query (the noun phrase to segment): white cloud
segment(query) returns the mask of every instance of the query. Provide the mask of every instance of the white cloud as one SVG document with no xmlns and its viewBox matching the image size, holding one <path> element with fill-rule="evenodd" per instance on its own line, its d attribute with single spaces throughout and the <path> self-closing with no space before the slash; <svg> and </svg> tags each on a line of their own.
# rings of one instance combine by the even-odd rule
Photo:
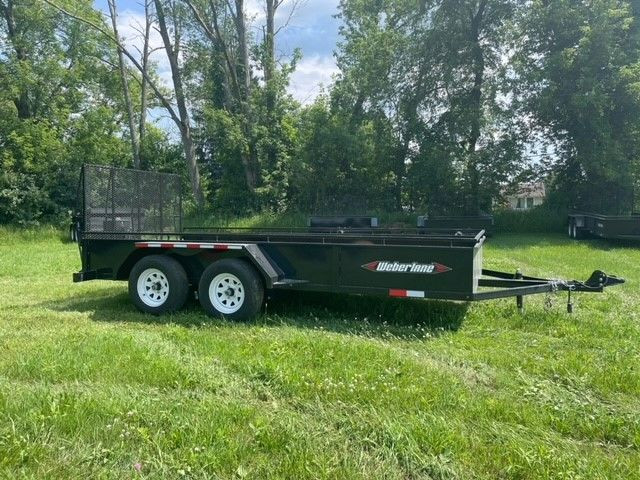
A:
<svg viewBox="0 0 640 480">
<path fill-rule="evenodd" d="M 333 81 L 332 77 L 339 72 L 334 59 L 333 55 L 315 55 L 308 58 L 304 58 L 299 62 L 295 71 L 291 76 L 288 92 L 292 94 L 294 98 L 303 104 L 310 104 L 320 94 L 323 86 L 329 86 Z"/>
<path fill-rule="evenodd" d="M 295 29 L 306 28 L 310 28 L 315 29 L 318 25 L 333 21 L 332 17 L 338 13 L 338 7 L 340 0 L 285 0 L 276 12 L 275 21 L 275 28 L 290 27 Z M 245 5 L 246 14 L 252 30 L 258 39 L 263 35 L 263 27 L 266 21 L 265 0 L 246 0 Z"/>
<path fill-rule="evenodd" d="M 245 3 L 245 9 L 247 17 L 249 21 L 254 21 L 263 22 L 265 17 L 264 1 L 258 0 L 247 0 Z"/>
<path fill-rule="evenodd" d="M 276 12 L 276 25 L 281 24 L 291 17 L 291 20 L 302 20 L 306 23 L 316 20 L 320 16 L 332 15 L 337 13 L 338 5 L 340 0 L 285 0 Z M 266 16 L 264 0 L 246 0 L 245 7 L 248 19 L 253 22 L 263 23 Z M 296 9 L 291 16 L 292 8 Z"/>
</svg>

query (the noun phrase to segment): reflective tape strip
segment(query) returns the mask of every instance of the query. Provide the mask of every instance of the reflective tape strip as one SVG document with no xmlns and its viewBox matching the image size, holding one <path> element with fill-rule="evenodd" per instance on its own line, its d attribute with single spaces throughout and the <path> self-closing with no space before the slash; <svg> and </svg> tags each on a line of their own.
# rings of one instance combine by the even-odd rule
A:
<svg viewBox="0 0 640 480">
<path fill-rule="evenodd" d="M 226 250 L 240 250 L 244 247 L 242 245 L 232 244 L 199 244 L 202 249 Z"/>
<path fill-rule="evenodd" d="M 425 298 L 425 291 L 418 291 L 398 289 L 389 289 L 389 296 L 394 297 L 398 297 Z"/>
<path fill-rule="evenodd" d="M 176 248 L 199 249 L 228 250 L 241 250 L 244 246 L 237 244 L 228 244 L 206 243 L 180 242 L 136 242 L 135 244 L 136 248 L 158 248 L 169 249 Z"/>
</svg>

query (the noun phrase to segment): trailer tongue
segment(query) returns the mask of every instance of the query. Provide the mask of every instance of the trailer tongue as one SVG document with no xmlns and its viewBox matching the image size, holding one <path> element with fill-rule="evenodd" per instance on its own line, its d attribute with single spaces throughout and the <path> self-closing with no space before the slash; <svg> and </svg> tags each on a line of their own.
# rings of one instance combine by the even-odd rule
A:
<svg viewBox="0 0 640 480">
<path fill-rule="evenodd" d="M 74 229 L 79 240 L 83 271 L 74 274 L 74 281 L 98 279 L 129 280 L 129 290 L 133 301 L 142 311 L 159 314 L 176 310 L 184 304 L 191 288 L 196 290 L 203 307 L 212 315 L 241 319 L 255 315 L 262 306 L 265 290 L 291 289 L 468 301 L 515 297 L 520 309 L 525 295 L 559 291 L 569 291 L 568 308 L 571 312 L 571 292 L 599 292 L 624 280 L 596 271 L 585 282 L 545 279 L 482 269 L 482 251 L 485 238 L 484 230 L 406 229 L 324 227 L 305 229 L 231 229 L 182 228 L 182 217 L 179 178 L 174 175 L 86 165 L 83 169 L 81 180 L 81 199 Z"/>
</svg>

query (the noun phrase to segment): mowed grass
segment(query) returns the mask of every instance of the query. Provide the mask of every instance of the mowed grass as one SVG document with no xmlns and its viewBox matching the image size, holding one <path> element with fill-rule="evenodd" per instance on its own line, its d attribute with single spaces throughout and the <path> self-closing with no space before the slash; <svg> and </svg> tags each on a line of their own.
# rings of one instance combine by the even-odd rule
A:
<svg viewBox="0 0 640 480">
<path fill-rule="evenodd" d="M 626 277 L 629 283 L 600 294 L 576 294 L 574 315 L 565 314 L 565 295 L 527 297 L 525 315 L 517 314 L 514 299 L 465 305 L 439 302 L 367 298 L 332 295 L 290 295 L 269 301 L 266 314 L 253 322 L 231 323 L 207 318 L 195 302 L 174 316 L 154 317 L 136 312 L 128 299 L 125 283 L 103 282 L 71 283 L 71 273 L 79 269 L 77 246 L 63 242 L 55 231 L 17 232 L 0 230 L 0 478 L 360 478 L 437 479 L 640 478 L 640 248 L 590 241 L 573 242 L 560 236 L 495 236 L 485 247 L 485 266 L 546 276 L 585 279 L 596 267 Z"/>
</svg>

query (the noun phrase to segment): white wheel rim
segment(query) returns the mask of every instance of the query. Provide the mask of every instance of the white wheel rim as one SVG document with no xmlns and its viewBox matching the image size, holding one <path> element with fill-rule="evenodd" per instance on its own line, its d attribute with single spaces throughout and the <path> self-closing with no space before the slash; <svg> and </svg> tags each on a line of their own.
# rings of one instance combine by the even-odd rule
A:
<svg viewBox="0 0 640 480">
<path fill-rule="evenodd" d="M 234 275 L 230 273 L 221 273 L 214 277 L 209 286 L 209 298 L 214 308 L 221 313 L 226 314 L 231 314 L 237 312 L 243 305 L 245 297 L 245 290 L 241 281 Z"/>
<path fill-rule="evenodd" d="M 573 225 L 569 224 L 568 229 L 568 236 L 571 238 L 573 235 L 572 226 Z"/>
<path fill-rule="evenodd" d="M 140 300 L 146 305 L 152 307 L 159 307 L 165 303 L 169 294 L 169 283 L 165 274 L 157 268 L 150 268 L 145 270 L 139 275 L 137 283 L 137 290 Z"/>
</svg>

